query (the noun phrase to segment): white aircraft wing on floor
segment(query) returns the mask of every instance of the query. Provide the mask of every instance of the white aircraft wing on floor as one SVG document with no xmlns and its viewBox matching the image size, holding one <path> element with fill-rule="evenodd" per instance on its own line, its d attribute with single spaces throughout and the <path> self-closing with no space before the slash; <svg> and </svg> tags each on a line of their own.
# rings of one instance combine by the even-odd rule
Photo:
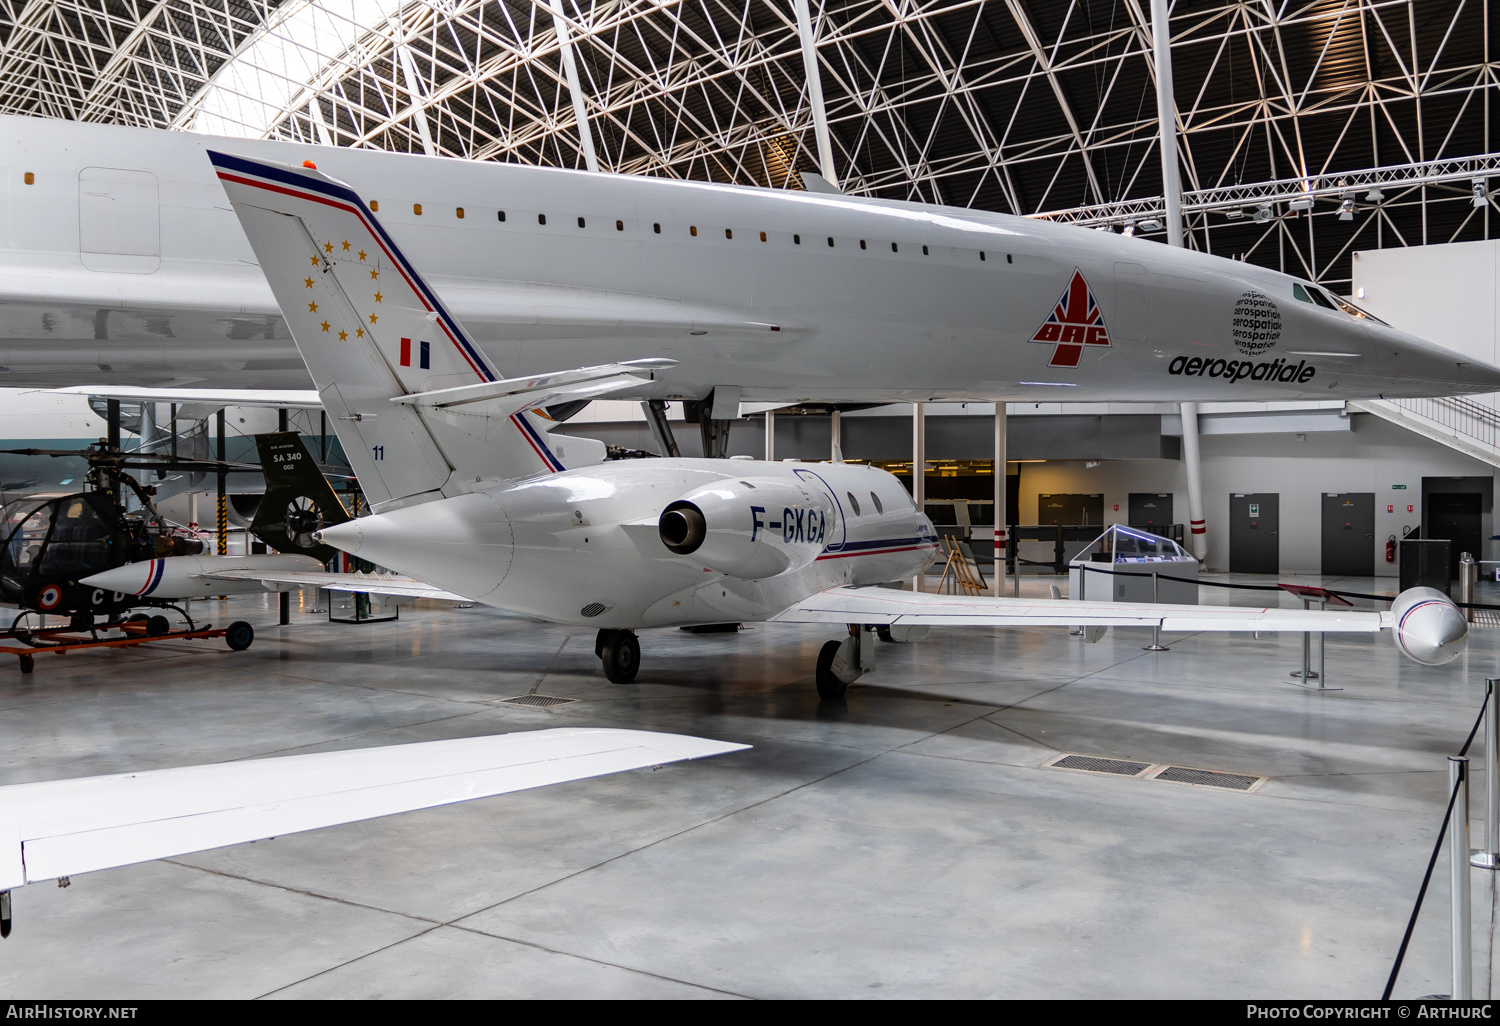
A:
<svg viewBox="0 0 1500 1026">
<path fill-rule="evenodd" d="M 134 402 L 159 402 L 211 406 L 268 407 L 317 410 L 323 407 L 317 390 L 287 389 L 180 388 L 171 387 L 154 388 L 129 386 L 83 385 L 48 390 L 57 394 L 72 394 Z"/>
<path fill-rule="evenodd" d="M 1391 612 L 1349 610 L 1308 610 L 1271 607 L 1230 607 L 1100 602 L 928 594 L 877 587 L 837 587 L 807 597 L 770 619 L 783 622 L 860 623 L 919 626 L 1128 626 L 1157 627 L 1170 632 L 1228 631 L 1376 632 L 1393 624 Z"/>
<path fill-rule="evenodd" d="M 414 578 L 396 575 L 378 574 L 280 571 L 264 571 L 245 569 L 234 569 L 194 575 L 208 584 L 217 581 L 247 581 L 315 587 L 329 591 L 352 592 L 386 595 L 399 598 L 420 598 L 467 602 L 472 600 L 454 593 L 432 587 Z"/>
<path fill-rule="evenodd" d="M 602 775 L 745 750 L 750 746 L 689 736 L 627 729 L 556 728 L 498 735 L 12 785 L 0 788 L 0 893 L 25 884 L 293 833 Z M 8 893 L 0 917 L 9 933 Z"/>
</svg>

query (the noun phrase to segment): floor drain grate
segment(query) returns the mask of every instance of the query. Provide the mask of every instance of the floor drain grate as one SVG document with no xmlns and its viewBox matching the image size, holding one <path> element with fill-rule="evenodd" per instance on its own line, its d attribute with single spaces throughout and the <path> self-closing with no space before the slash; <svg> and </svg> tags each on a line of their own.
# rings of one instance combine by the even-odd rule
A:
<svg viewBox="0 0 1500 1026">
<path fill-rule="evenodd" d="M 570 704 L 579 701 L 576 699 L 530 694 L 500 700 L 497 704 L 506 704 L 517 706 L 536 708 L 549 708 L 566 704 Z"/>
<path fill-rule="evenodd" d="M 1171 766 L 1156 774 L 1154 779 L 1240 791 L 1248 791 L 1265 778 L 1254 776 Z"/>
<path fill-rule="evenodd" d="M 1147 763 L 1073 755 L 1068 755 L 1051 763 L 1051 767 L 1089 772 L 1120 775 L 1135 776 L 1149 768 L 1151 764 Z"/>
</svg>

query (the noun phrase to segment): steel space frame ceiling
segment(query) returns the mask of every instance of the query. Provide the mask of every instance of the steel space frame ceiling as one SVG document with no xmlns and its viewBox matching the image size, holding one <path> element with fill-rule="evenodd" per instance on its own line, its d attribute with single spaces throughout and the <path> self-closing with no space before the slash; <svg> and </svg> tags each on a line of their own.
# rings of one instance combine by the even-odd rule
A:
<svg viewBox="0 0 1500 1026">
<path fill-rule="evenodd" d="M 1489 238 L 1493 202 L 1476 207 L 1471 181 L 1488 178 L 1492 140 L 1494 0 L 1310 0 L 1302 3 L 1177 0 L 1170 19 L 1183 177 L 1192 245 L 1346 286 L 1355 249 Z M 571 167 L 584 163 L 550 0 L 0 0 L 0 112 Z M 1161 193 L 1148 0 L 810 0 L 838 175 L 847 192 L 1034 214 L 1144 232 Z M 602 167 L 613 171 L 793 188 L 817 165 L 802 60 L 791 0 L 555 0 L 575 46 L 583 104 Z"/>
</svg>

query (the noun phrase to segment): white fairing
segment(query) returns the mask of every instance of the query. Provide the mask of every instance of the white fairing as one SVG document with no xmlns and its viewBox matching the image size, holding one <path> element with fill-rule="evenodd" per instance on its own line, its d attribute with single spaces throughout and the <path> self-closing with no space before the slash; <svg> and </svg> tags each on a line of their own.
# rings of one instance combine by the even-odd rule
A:
<svg viewBox="0 0 1500 1026">
<path fill-rule="evenodd" d="M 1399 595 L 1391 610 L 1393 639 L 1400 650 L 1414 660 L 1425 665 L 1439 665 L 1450 662 L 1463 652 L 1467 644 L 1468 626 L 1463 614 L 1448 596 L 1433 588 L 1411 588 Z"/>
<path fill-rule="evenodd" d="M 231 571 L 265 574 L 280 572 L 313 573 L 322 571 L 322 564 L 311 556 L 292 554 L 251 554 L 239 556 L 183 555 L 127 564 L 81 579 L 79 583 L 122 594 L 162 600 L 184 599 L 209 594 L 240 594 L 296 590 L 291 586 L 255 579 L 218 579 L 215 575 Z"/>
<path fill-rule="evenodd" d="M 318 536 L 328 544 L 480 602 L 557 622 L 628 628 L 764 619 L 811 594 L 829 587 L 880 583 L 912 576 L 934 561 L 938 542 L 930 520 L 916 511 L 900 481 L 883 471 L 865 466 L 683 459 L 617 461 L 382 513 L 324 529 Z M 800 564 L 759 580 L 730 576 L 693 555 L 674 555 L 662 541 L 657 523 L 664 509 L 681 496 L 720 490 L 744 507 L 742 519 L 747 537 L 756 515 L 769 523 L 774 515 L 752 511 L 761 488 L 787 498 L 804 495 L 802 542 L 785 542 L 784 503 L 775 513 L 774 550 L 795 553 Z M 806 542 L 808 511 L 819 513 L 818 542 Z M 756 483 L 756 490 L 731 487 L 743 479 Z"/>
</svg>

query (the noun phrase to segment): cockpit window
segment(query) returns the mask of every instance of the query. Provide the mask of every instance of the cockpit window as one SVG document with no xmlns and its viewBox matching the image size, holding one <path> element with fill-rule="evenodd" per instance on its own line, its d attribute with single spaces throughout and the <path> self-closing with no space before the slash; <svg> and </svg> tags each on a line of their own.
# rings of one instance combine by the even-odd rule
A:
<svg viewBox="0 0 1500 1026">
<path fill-rule="evenodd" d="M 1318 288 L 1309 286 L 1306 290 L 1315 304 L 1327 309 L 1336 309 L 1334 303 Z"/>
<path fill-rule="evenodd" d="M 1293 283 L 1293 294 L 1294 298 L 1300 301 L 1311 304 L 1313 301 L 1308 292 L 1300 283 Z"/>
<path fill-rule="evenodd" d="M 28 504 L 7 508 L 4 529 L 9 537 L 4 554 L 5 569 L 14 571 L 22 575 L 29 574 L 43 547 L 52 519 L 52 509 L 50 504 Z"/>
<path fill-rule="evenodd" d="M 40 570 L 45 575 L 64 575 L 75 577 L 106 569 L 109 564 L 109 540 L 105 526 L 90 504 L 81 495 L 63 501 L 56 515 L 52 535 L 45 549 Z"/>
<path fill-rule="evenodd" d="M 1336 296 L 1331 296 L 1338 308 L 1349 315 L 1360 319 L 1369 320 L 1383 325 L 1387 323 L 1345 299 Z"/>
</svg>

